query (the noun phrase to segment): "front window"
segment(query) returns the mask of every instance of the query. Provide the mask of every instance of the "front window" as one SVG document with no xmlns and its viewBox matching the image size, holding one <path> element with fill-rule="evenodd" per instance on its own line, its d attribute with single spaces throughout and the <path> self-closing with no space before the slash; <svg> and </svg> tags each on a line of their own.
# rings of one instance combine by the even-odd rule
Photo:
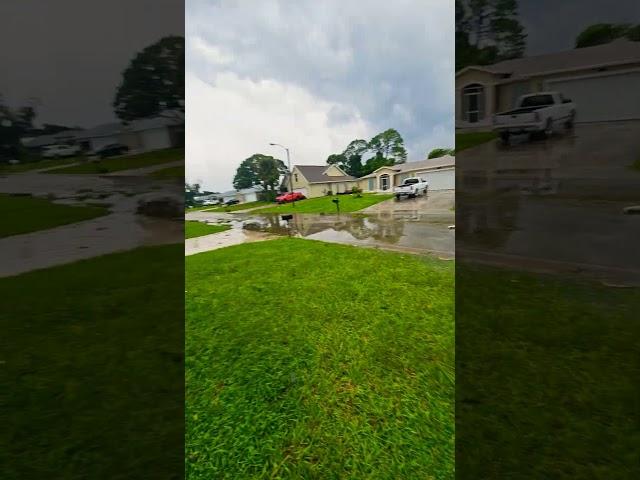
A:
<svg viewBox="0 0 640 480">
<path fill-rule="evenodd" d="M 380 177 L 380 189 L 384 191 L 388 190 L 390 186 L 390 182 L 389 175 L 385 174 Z"/>
<path fill-rule="evenodd" d="M 484 87 L 479 84 L 471 84 L 463 88 L 462 94 L 463 118 L 470 123 L 475 123 L 484 118 L 485 114 L 485 98 Z"/>
<path fill-rule="evenodd" d="M 534 95 L 524 98 L 520 106 L 524 108 L 529 107 L 541 107 L 555 104 L 554 103 L 553 98 L 550 94 L 541 94 L 539 95 Z"/>
<path fill-rule="evenodd" d="M 370 178 L 368 181 L 368 190 L 371 191 L 375 190 L 375 180 L 374 178 Z"/>
</svg>

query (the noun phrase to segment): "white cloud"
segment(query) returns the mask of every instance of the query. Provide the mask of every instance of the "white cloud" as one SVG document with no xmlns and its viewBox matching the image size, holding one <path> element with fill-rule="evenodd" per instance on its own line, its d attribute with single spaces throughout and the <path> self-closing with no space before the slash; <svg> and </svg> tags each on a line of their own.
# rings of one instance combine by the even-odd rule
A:
<svg viewBox="0 0 640 480">
<path fill-rule="evenodd" d="M 294 162 L 321 163 L 329 153 L 340 152 L 352 138 L 368 138 L 388 128 L 396 128 L 405 139 L 410 161 L 423 158 L 431 148 L 454 146 L 454 3 L 440 0 L 371 0 L 360 2 L 299 0 L 294 2 L 282 0 L 191 0 L 186 4 L 187 78 L 188 142 L 195 144 L 187 158 L 187 172 L 190 179 L 210 178 L 218 170 L 207 166 L 205 159 L 214 157 L 226 171 L 215 187 L 228 189 L 233 172 L 241 160 L 254 153 L 269 153 L 268 141 L 293 144 Z M 196 125 L 201 120 L 207 125 Z"/>
<path fill-rule="evenodd" d="M 254 153 L 270 154 L 286 161 L 284 152 L 280 148 L 268 146 L 270 142 L 280 143 L 290 147 L 293 164 L 323 164 L 329 154 L 342 150 L 353 138 L 369 138 L 374 132 L 357 112 L 351 112 L 352 116 L 337 125 L 332 125 L 330 119 L 335 109 L 343 107 L 317 98 L 300 87 L 281 83 L 273 80 L 254 81 L 231 73 L 220 73 L 210 85 L 194 75 L 187 72 L 186 81 L 186 98 L 187 118 L 186 139 L 187 177 L 189 181 L 201 181 L 206 188 L 221 191 L 232 188 L 232 179 L 240 162 Z"/>
</svg>

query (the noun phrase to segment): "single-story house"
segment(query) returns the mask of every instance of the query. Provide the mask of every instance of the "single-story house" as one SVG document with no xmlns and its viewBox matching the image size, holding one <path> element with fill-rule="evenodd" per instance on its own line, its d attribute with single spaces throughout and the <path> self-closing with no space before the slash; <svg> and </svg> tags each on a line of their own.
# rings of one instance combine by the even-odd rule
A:
<svg viewBox="0 0 640 480">
<path fill-rule="evenodd" d="M 259 185 L 249 188 L 237 190 L 237 197 L 241 204 L 242 203 L 254 202 L 258 200 L 259 194 L 263 191 L 263 187 Z"/>
<path fill-rule="evenodd" d="M 184 146 L 184 121 L 180 116 L 156 117 L 134 120 L 126 124 L 119 122 L 113 122 L 102 124 L 86 130 L 68 130 L 52 134 L 22 139 L 23 146 L 36 152 L 49 145 L 62 144 L 77 144 L 82 146 L 84 151 L 94 151 L 106 145 L 118 143 L 127 145 L 132 153 L 138 153 L 155 150 Z"/>
<path fill-rule="evenodd" d="M 349 175 L 336 165 L 322 165 L 318 166 L 308 165 L 295 165 L 292 170 L 291 179 L 293 191 L 302 193 L 309 198 L 319 197 L 326 195 L 330 192 L 334 194 L 350 191 L 353 187 L 357 185 L 357 178 Z M 289 191 L 289 178 L 287 177 L 283 182 Z"/>
<path fill-rule="evenodd" d="M 321 165 L 317 166 L 301 165 L 295 165 L 292 172 L 293 190 L 302 193 L 309 198 L 324 196 L 330 192 L 334 194 L 351 191 L 353 187 L 359 187 L 365 192 L 381 193 L 388 192 L 408 178 L 420 177 L 428 181 L 430 190 L 455 190 L 455 157 L 448 155 L 439 158 L 423 160 L 395 165 L 381 167 L 370 174 L 359 178 L 348 175 L 339 167 L 335 165 Z M 285 178 L 285 186 L 289 189 L 288 178 Z"/>
<path fill-rule="evenodd" d="M 79 129 L 73 129 L 71 130 L 66 130 L 51 134 L 41 135 L 33 137 L 25 137 L 21 139 L 21 143 L 29 150 L 36 152 L 40 151 L 45 147 L 52 145 L 63 144 L 76 144 L 78 136 L 82 134 L 83 130 Z"/>
<path fill-rule="evenodd" d="M 456 93 L 456 129 L 486 129 L 492 126 L 492 116 L 496 113 L 511 109 L 521 95 L 543 91 L 558 91 L 577 105 L 576 122 L 593 122 L 640 119 L 640 43 L 621 39 L 607 44 L 509 60 L 486 66 L 469 66 L 456 73 L 455 83 Z"/>
<path fill-rule="evenodd" d="M 358 186 L 365 192 L 387 192 L 399 185 L 407 178 L 421 178 L 428 181 L 429 186 L 429 190 L 455 190 L 455 156 L 448 155 L 434 159 L 428 159 L 389 166 L 383 166 L 368 175 L 358 178 Z"/>
<path fill-rule="evenodd" d="M 103 124 L 84 131 L 78 136 L 78 142 L 84 145 L 87 150 L 94 151 L 106 145 L 117 143 L 127 145 L 132 153 L 138 153 L 155 150 L 165 149 L 184 145 L 184 120 L 178 117 L 154 117 L 152 118 L 138 119 L 127 123 L 115 122 Z"/>
</svg>

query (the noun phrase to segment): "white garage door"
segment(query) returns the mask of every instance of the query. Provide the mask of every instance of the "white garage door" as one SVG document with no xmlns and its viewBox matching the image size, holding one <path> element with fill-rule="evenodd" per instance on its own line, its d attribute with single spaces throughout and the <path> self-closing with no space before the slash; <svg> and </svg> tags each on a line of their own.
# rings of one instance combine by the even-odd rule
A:
<svg viewBox="0 0 640 480">
<path fill-rule="evenodd" d="M 455 189 L 455 170 L 452 168 L 446 170 L 442 170 L 419 172 L 418 176 L 428 181 L 428 188 L 430 191 Z"/>
<path fill-rule="evenodd" d="M 548 80 L 547 89 L 561 92 L 564 96 L 571 99 L 576 105 L 576 122 L 585 122 L 608 121 L 636 119 L 640 118 L 640 71 L 617 74 L 612 74 L 583 78 L 556 80 Z"/>
<path fill-rule="evenodd" d="M 294 192 L 302 193 L 303 195 L 307 196 L 307 189 L 305 188 L 294 188 Z"/>
<path fill-rule="evenodd" d="M 169 134 L 167 128 L 162 128 L 158 129 L 153 129 L 147 130 L 142 132 L 142 142 L 144 150 L 152 150 L 165 149 L 170 147 L 171 145 Z"/>
</svg>

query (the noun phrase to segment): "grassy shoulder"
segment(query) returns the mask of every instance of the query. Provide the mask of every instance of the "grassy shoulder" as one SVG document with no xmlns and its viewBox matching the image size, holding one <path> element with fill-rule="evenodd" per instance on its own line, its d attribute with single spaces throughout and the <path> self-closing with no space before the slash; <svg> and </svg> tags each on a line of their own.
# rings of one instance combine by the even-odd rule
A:
<svg viewBox="0 0 640 480">
<path fill-rule="evenodd" d="M 456 303 L 456 443 L 457 453 L 456 472 L 463 479 L 498 478 L 638 478 L 640 466 L 633 473 L 628 470 L 640 442 L 640 432 L 630 418 L 637 416 L 637 388 L 633 380 L 640 377 L 639 349 L 640 325 L 637 313 L 640 309 L 640 288 L 618 289 L 569 278 L 518 273 L 507 270 L 464 266 L 456 267 L 456 286 L 458 293 L 464 292 L 464 301 Z"/>
<path fill-rule="evenodd" d="M 198 237 L 211 234 L 218 233 L 228 230 L 231 228 L 229 225 L 212 225 L 197 221 L 185 221 L 185 237 L 186 239 Z"/>
<path fill-rule="evenodd" d="M 235 478 L 452 478 L 454 470 L 454 264 L 426 258 L 300 239 L 280 239 L 220 249 L 186 258 L 186 471 L 188 479 Z"/>
<path fill-rule="evenodd" d="M 0 328 L 11 341 L 4 344 L 3 380 L 12 387 L 4 392 L 3 452 L 11 461 L 3 462 L 3 478 L 179 478 L 183 470 L 183 385 L 184 303 L 184 251 L 181 245 L 150 247 L 1 279 L 0 289 L 3 293 L 3 313 L 0 317 Z"/>
<path fill-rule="evenodd" d="M 336 213 L 336 204 L 332 201 L 337 198 L 340 203 L 340 211 L 345 213 L 358 211 L 383 201 L 393 198 L 393 195 L 387 194 L 363 194 L 359 197 L 355 195 L 350 194 L 348 195 L 341 195 L 317 197 L 295 202 L 295 206 L 291 203 L 276 205 L 254 211 L 254 213 Z"/>
<path fill-rule="evenodd" d="M 0 238 L 54 228 L 58 226 L 89 220 L 106 214 L 110 211 L 105 206 L 93 205 L 72 205 L 58 204 L 42 198 L 27 196 L 16 196 L 0 194 L 0 217 L 2 221 L 0 225 Z"/>
<path fill-rule="evenodd" d="M 206 211 L 213 212 L 231 212 L 264 206 L 274 205 L 274 202 L 258 201 L 250 202 L 228 206 L 224 206 L 211 208 L 205 208 Z"/>
<path fill-rule="evenodd" d="M 163 178 L 177 178 L 184 177 L 185 173 L 185 167 L 181 165 L 182 166 L 176 166 L 165 168 L 152 172 L 150 175 L 154 177 Z"/>
<path fill-rule="evenodd" d="M 140 168 L 176 161 L 184 159 L 184 148 L 175 148 L 148 152 L 134 155 L 104 159 L 98 161 L 84 162 L 83 164 L 52 170 L 45 173 L 51 174 L 102 174 L 125 170 Z M 181 167 L 183 171 L 185 167 Z"/>
<path fill-rule="evenodd" d="M 457 153 L 464 150 L 481 144 L 486 143 L 497 138 L 497 134 L 494 132 L 467 132 L 463 133 L 455 133 L 455 149 Z"/>
<path fill-rule="evenodd" d="M 63 167 L 74 163 L 86 161 L 86 157 L 69 157 L 71 158 L 53 159 L 45 159 L 29 161 L 14 165 L 0 164 L 0 173 L 4 174 L 7 173 L 19 173 L 43 169 L 59 167 Z"/>
</svg>

